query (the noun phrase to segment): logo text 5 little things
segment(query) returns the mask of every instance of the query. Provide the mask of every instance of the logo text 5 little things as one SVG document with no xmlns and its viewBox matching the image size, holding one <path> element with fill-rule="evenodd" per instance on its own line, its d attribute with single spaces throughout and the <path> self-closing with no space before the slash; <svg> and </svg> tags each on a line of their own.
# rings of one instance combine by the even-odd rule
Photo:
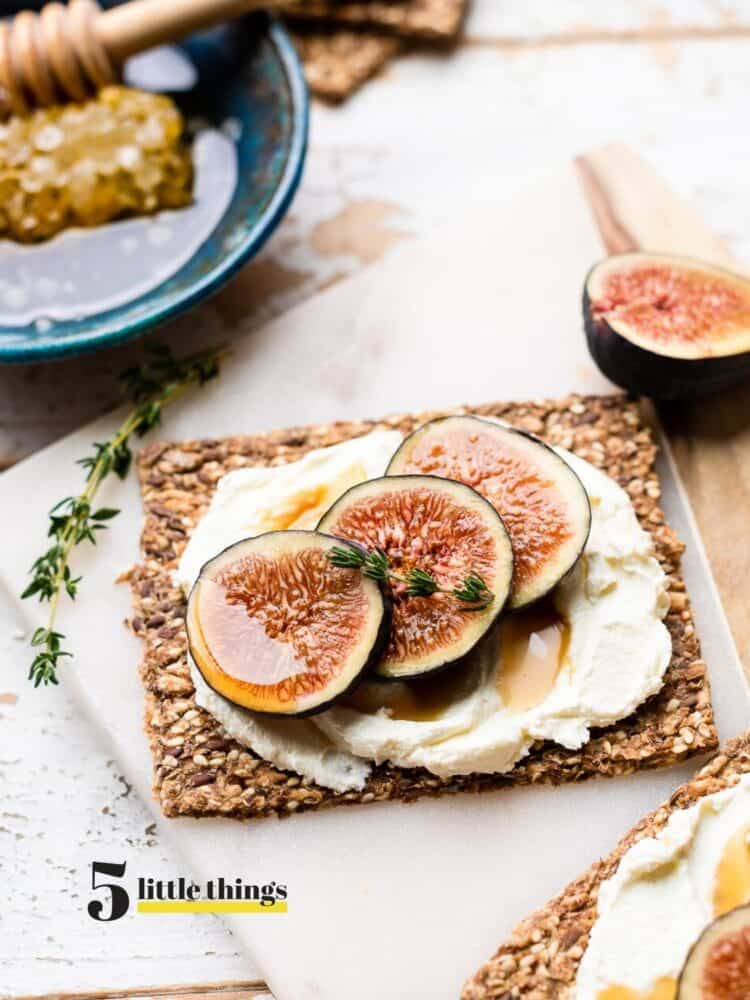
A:
<svg viewBox="0 0 750 1000">
<path fill-rule="evenodd" d="M 139 876 L 133 880 L 126 880 L 126 863 L 91 862 L 91 886 L 94 896 L 88 904 L 87 911 L 92 919 L 102 922 L 117 920 L 128 912 L 134 897 L 137 913 L 286 913 L 288 909 L 288 888 L 286 884 L 274 880 L 262 883 L 248 881 L 240 877 L 219 876 L 200 883 L 188 878 L 162 879 L 151 876 Z"/>
</svg>

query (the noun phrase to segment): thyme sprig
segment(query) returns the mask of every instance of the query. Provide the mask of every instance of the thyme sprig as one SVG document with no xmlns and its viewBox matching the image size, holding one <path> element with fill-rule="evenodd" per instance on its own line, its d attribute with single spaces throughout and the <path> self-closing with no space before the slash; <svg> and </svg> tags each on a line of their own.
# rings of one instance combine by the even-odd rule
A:
<svg viewBox="0 0 750 1000">
<path fill-rule="evenodd" d="M 381 582 L 392 580 L 406 584 L 406 595 L 417 597 L 421 596 L 428 597 L 436 593 L 448 593 L 466 605 L 472 605 L 464 610 L 479 611 L 489 606 L 494 599 L 494 595 L 480 575 L 472 570 L 457 588 L 447 588 L 440 586 L 432 574 L 420 568 L 409 568 L 403 575 L 391 569 L 387 554 L 379 548 L 369 552 L 365 549 L 334 546 L 328 552 L 329 561 L 336 567 L 360 569 L 363 575 L 371 579 Z"/>
<path fill-rule="evenodd" d="M 39 650 L 31 665 L 28 676 L 35 686 L 58 683 L 57 670 L 62 658 L 72 656 L 61 645 L 64 635 L 54 628 L 61 593 L 76 599 L 81 577 L 73 577 L 69 562 L 70 554 L 76 546 L 86 541 L 96 545 L 97 536 L 120 511 L 113 507 L 95 507 L 94 501 L 101 483 L 111 473 L 124 480 L 133 461 L 130 441 L 133 435 L 141 437 L 160 423 L 163 409 L 194 386 L 200 386 L 217 375 L 223 351 L 215 348 L 178 359 L 165 344 L 154 344 L 147 347 L 149 356 L 145 363 L 128 368 L 120 376 L 121 393 L 135 406 L 108 441 L 93 443 L 93 454 L 77 460 L 86 472 L 85 485 L 80 494 L 64 498 L 51 509 L 49 516 L 48 536 L 52 541 L 49 547 L 33 564 L 30 570 L 32 579 L 21 595 L 24 599 L 35 597 L 41 602 L 49 602 L 47 625 L 36 629 L 30 643 Z"/>
</svg>

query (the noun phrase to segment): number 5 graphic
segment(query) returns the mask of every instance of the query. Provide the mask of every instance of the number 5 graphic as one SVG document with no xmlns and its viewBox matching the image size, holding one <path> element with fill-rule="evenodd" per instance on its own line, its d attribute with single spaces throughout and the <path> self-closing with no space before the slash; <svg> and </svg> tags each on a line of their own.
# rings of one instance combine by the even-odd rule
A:
<svg viewBox="0 0 750 1000">
<path fill-rule="evenodd" d="M 98 900 L 89 901 L 87 909 L 89 916 L 96 921 L 107 922 L 117 920 L 127 913 L 129 906 L 129 896 L 125 888 L 118 884 L 104 881 L 97 882 L 97 875 L 103 875 L 118 878 L 123 878 L 126 868 L 126 862 L 118 863 L 91 862 L 92 873 L 91 884 L 92 889 L 108 889 L 110 894 L 110 906 L 109 915 L 103 917 L 104 904 Z"/>
</svg>

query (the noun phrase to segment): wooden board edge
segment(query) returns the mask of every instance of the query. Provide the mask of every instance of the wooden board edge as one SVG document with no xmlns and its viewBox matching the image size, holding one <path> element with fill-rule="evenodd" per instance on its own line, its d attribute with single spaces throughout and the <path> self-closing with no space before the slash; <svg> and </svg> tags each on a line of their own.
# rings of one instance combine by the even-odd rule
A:
<svg viewBox="0 0 750 1000">
<path fill-rule="evenodd" d="M 266 984 L 260 980 L 249 982 L 221 982 L 205 984 L 193 984 L 162 986 L 152 988 L 146 987 L 117 990 L 79 991 L 75 992 L 58 992 L 19 996 L 14 1000 L 273 1000 Z"/>
</svg>

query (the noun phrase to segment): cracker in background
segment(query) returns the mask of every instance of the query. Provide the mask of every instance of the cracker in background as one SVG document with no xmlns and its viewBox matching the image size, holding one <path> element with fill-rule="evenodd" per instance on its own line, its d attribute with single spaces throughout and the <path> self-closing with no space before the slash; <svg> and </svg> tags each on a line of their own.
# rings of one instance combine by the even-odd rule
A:
<svg viewBox="0 0 750 1000">
<path fill-rule="evenodd" d="M 666 523 L 658 502 L 659 486 L 654 464 L 656 451 L 649 429 L 643 425 L 637 404 L 620 394 L 609 396 L 571 396 L 559 401 L 493 404 L 450 411 L 498 417 L 572 451 L 604 471 L 628 492 L 641 525 L 653 538 L 656 554 L 667 576 L 671 608 L 666 619 L 672 642 L 672 658 L 661 690 L 620 723 L 592 731 L 590 741 L 575 751 L 550 742 L 538 744 L 507 774 L 477 774 L 440 778 L 425 770 L 400 768 L 388 763 L 376 766 L 362 791 L 335 792 L 271 765 L 227 736 L 218 722 L 196 705 L 187 658 L 184 596 L 173 581 L 172 571 L 223 474 L 238 467 L 280 465 L 300 458 L 308 451 L 347 440 L 376 429 L 397 429 L 406 434 L 444 412 L 400 414 L 381 421 L 340 422 L 216 440 L 155 443 L 139 455 L 138 468 L 145 510 L 141 564 L 128 573 L 135 609 L 132 630 L 146 641 L 140 674 L 146 690 L 146 729 L 154 762 L 154 791 L 167 817 L 223 815 L 238 819 L 274 815 L 282 816 L 305 809 L 386 800 L 411 801 L 421 796 L 486 791 L 518 784 L 557 784 L 599 775 L 620 776 L 646 768 L 671 765 L 717 747 L 707 674 L 679 566 L 683 545 Z"/>
<path fill-rule="evenodd" d="M 322 21 L 329 25 L 354 26 L 383 29 L 401 36 L 446 41 L 454 39 L 461 28 L 468 6 L 468 0 L 384 0 L 342 0 L 277 0 L 273 9 L 286 17 L 303 20 Z"/>
<path fill-rule="evenodd" d="M 461 1000 L 505 1000 L 511 998 L 542 1000 L 573 996 L 578 970 L 597 916 L 597 901 L 601 884 L 614 874 L 624 854 L 639 840 L 655 836 L 663 829 L 673 812 L 690 807 L 702 797 L 721 791 L 737 783 L 743 773 L 750 772 L 750 732 L 730 742 L 688 782 L 676 789 L 668 801 L 646 817 L 622 839 L 612 853 L 593 865 L 553 900 L 520 923 L 511 936 L 464 987 Z"/>
<path fill-rule="evenodd" d="M 367 80 L 378 72 L 402 48 L 402 42 L 396 36 L 370 31 L 297 29 L 292 32 L 292 38 L 302 61 L 308 85 L 313 94 L 328 101 L 340 101 L 351 95 Z"/>
</svg>

